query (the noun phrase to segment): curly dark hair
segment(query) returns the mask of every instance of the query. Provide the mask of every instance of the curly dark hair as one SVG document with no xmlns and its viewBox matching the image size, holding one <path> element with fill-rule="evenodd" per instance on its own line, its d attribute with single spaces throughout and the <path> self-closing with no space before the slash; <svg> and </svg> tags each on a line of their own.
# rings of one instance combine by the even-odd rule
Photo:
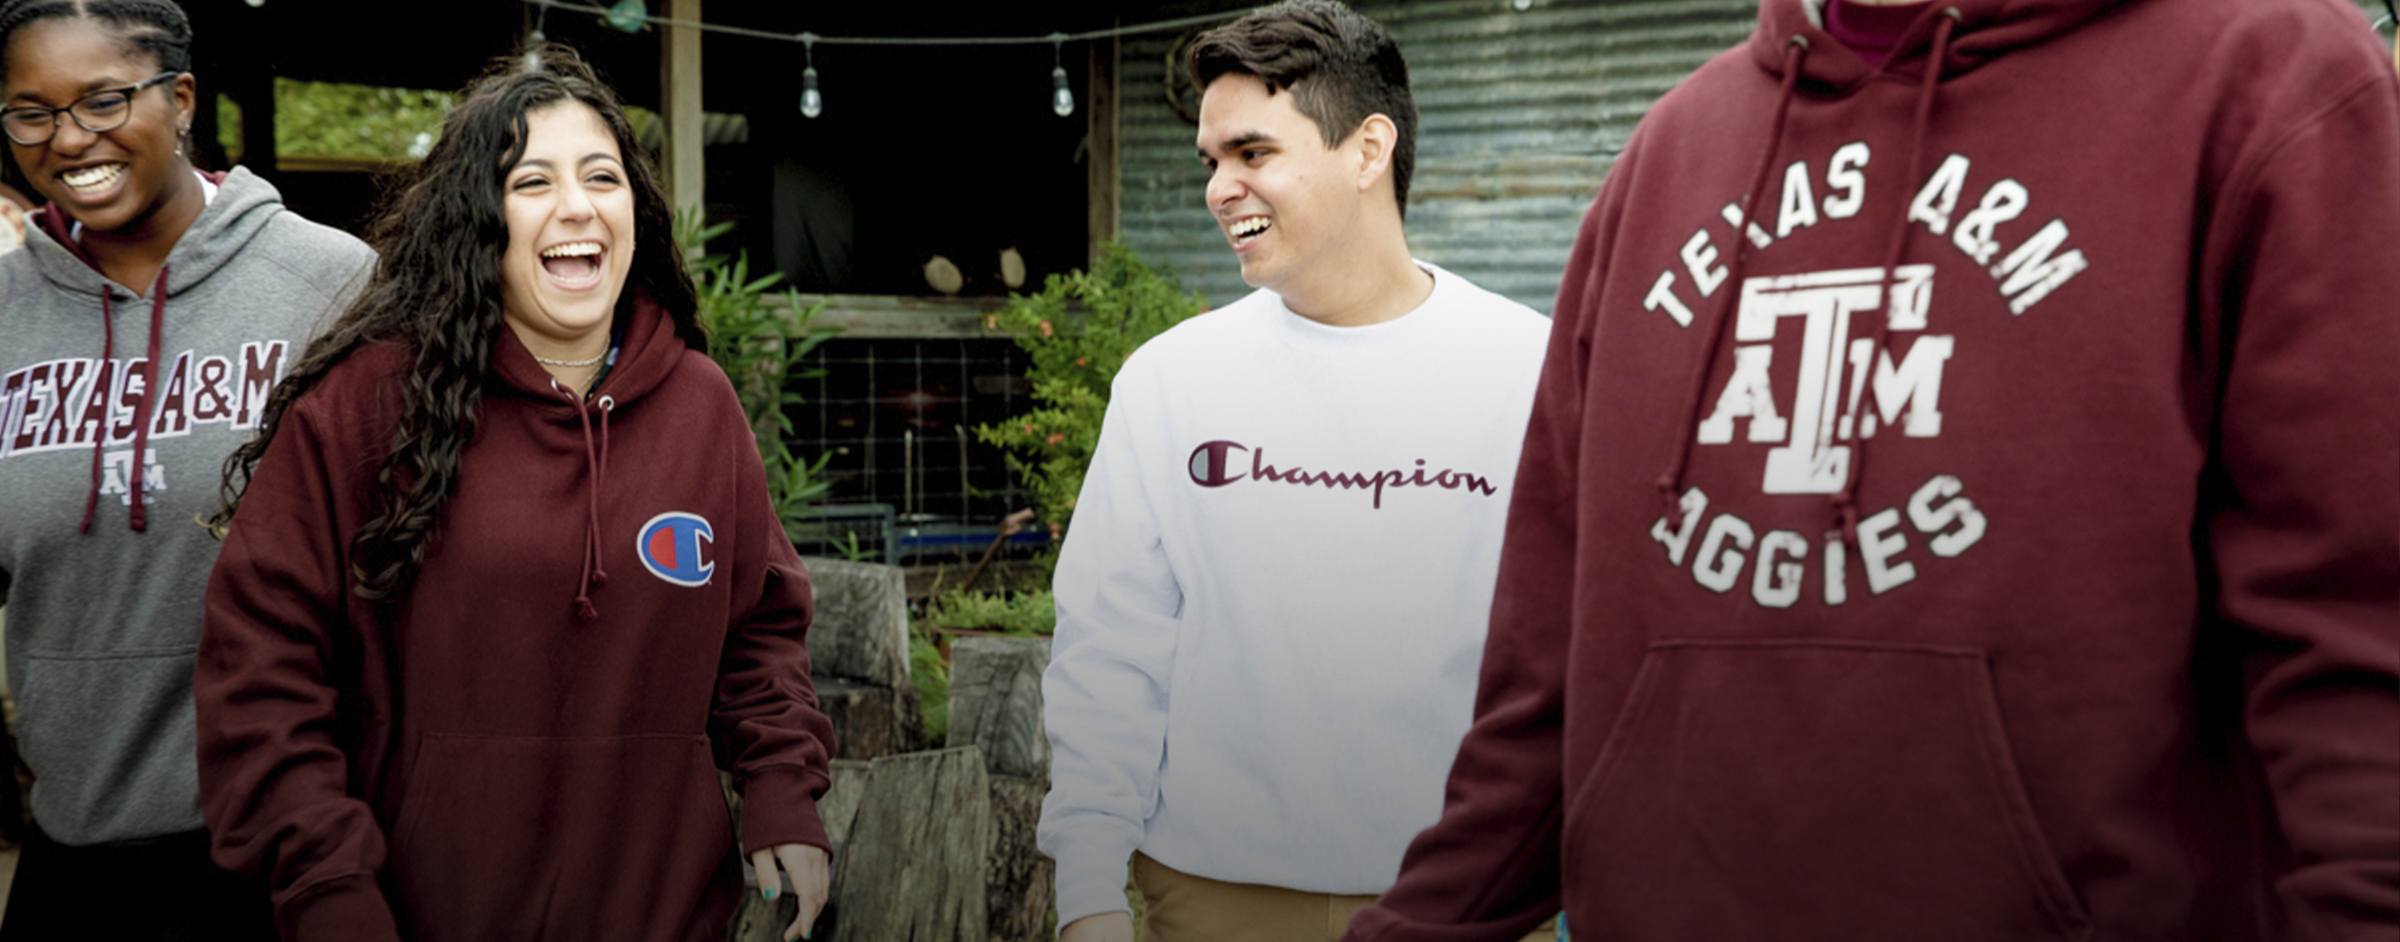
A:
<svg viewBox="0 0 2400 942">
<path fill-rule="evenodd" d="M 304 353 L 270 395 L 254 437 L 226 460 L 219 511 L 210 523 L 222 532 L 288 410 L 346 356 L 368 343 L 397 342 L 415 354 L 401 392 L 404 405 L 376 475 L 379 511 L 353 536 L 351 573 L 359 598 L 392 601 L 407 588 L 441 522 L 443 506 L 455 490 L 462 451 L 476 432 L 481 394 L 499 332 L 505 328 L 500 267 L 509 236 L 503 214 L 503 178 L 524 152 L 529 112 L 567 100 L 580 101 L 601 116 L 623 156 L 634 204 L 634 254 L 614 315 L 623 323 L 637 298 L 647 298 L 668 314 L 687 346 L 706 349 L 696 317 L 696 291 L 674 239 L 672 215 L 655 171 L 641 149 L 617 98 L 571 48 L 551 43 L 501 60 L 461 94 L 430 153 L 399 182 L 366 239 L 380 259 L 358 299 Z"/>
<path fill-rule="evenodd" d="M 170 0 L 8 0 L 0 3 L 0 74 L 6 73 L 8 45 L 20 29 L 35 22 L 52 19 L 84 18 L 102 21 L 115 27 L 130 51 L 154 57 L 162 71 L 190 72 L 193 32 L 188 18 L 180 6 Z"/>
<path fill-rule="evenodd" d="M 1271 92 L 1290 91 L 1295 109 L 1317 125 L 1327 147 L 1339 145 L 1371 115 L 1384 114 L 1398 130 L 1392 161 L 1395 196 L 1404 219 L 1414 166 L 1414 146 L 1418 120 L 1407 67 L 1396 42 L 1380 24 L 1332 0 L 1286 0 L 1199 35 L 1189 46 L 1185 66 L 1195 87 L 1204 91 L 1214 80 L 1229 74 L 1253 75 L 1265 82 Z"/>
</svg>

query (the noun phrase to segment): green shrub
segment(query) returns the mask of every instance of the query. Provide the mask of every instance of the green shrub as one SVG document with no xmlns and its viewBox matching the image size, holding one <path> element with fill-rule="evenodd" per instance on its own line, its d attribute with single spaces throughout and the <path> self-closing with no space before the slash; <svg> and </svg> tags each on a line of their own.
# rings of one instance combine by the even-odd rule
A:
<svg viewBox="0 0 2400 942">
<path fill-rule="evenodd" d="M 731 229 L 729 223 L 707 225 L 698 214 L 678 214 L 676 240 L 687 255 L 698 293 L 698 321 L 707 337 L 708 353 L 726 372 L 750 421 L 764 465 L 770 496 L 788 537 L 796 538 L 810 507 L 828 493 L 831 485 L 821 475 L 831 454 L 819 455 L 812 461 L 795 457 L 783 440 L 793 431 L 786 410 L 803 400 L 789 382 L 822 374 L 799 365 L 812 350 L 839 331 L 812 324 L 823 304 L 801 305 L 797 293 L 786 289 L 777 305 L 773 288 L 782 280 L 779 272 L 751 278 L 746 254 L 730 257 L 705 255 L 706 244 Z"/>
<path fill-rule="evenodd" d="M 1130 249 L 1111 241 L 1090 270 L 1049 276 L 1038 293 L 1013 296 L 1008 305 L 986 317 L 986 327 L 1005 329 L 1030 356 L 1035 409 L 1009 420 L 975 429 L 980 440 L 1006 449 L 1008 466 L 1032 495 L 1037 517 L 1051 529 L 1054 549 L 1066 526 L 1096 447 L 1112 381 L 1128 356 L 1144 342 L 1206 308 L 1199 297 L 1141 261 Z M 1068 315 L 1071 302 L 1083 308 L 1076 316 Z"/>
<path fill-rule="evenodd" d="M 926 620 L 936 628 L 956 630 L 973 630 L 986 629 L 1021 635 L 1049 635 L 1053 629 L 1056 617 L 1049 590 L 1016 593 L 952 591 L 941 596 L 930 607 Z"/>
</svg>

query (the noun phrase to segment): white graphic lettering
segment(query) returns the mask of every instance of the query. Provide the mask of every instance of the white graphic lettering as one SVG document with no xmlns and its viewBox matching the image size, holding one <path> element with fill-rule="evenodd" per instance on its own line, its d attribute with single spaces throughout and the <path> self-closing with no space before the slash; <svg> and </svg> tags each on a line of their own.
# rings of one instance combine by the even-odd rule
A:
<svg viewBox="0 0 2400 942">
<path fill-rule="evenodd" d="M 2071 250 L 2053 259 L 2052 254 L 2068 239 L 2067 228 L 2062 220 L 2054 219 L 2007 256 L 2001 264 L 1990 269 L 1994 276 L 2004 279 L 2000 286 L 2001 293 L 2008 297 L 2012 314 L 2020 315 L 2088 266 L 2081 250 Z"/>
<path fill-rule="evenodd" d="M 1678 503 L 1681 519 L 1676 529 L 1669 531 L 1667 518 L 1662 516 L 1650 530 L 1652 538 L 1666 547 L 1669 561 L 1677 567 L 1682 566 L 1697 523 L 1707 507 L 1707 497 L 1697 488 L 1691 488 L 1680 497 Z"/>
<path fill-rule="evenodd" d="M 132 501 L 131 478 L 134 452 L 130 449 L 106 452 L 102 464 L 102 479 L 99 494 L 116 497 L 122 506 L 130 506 Z M 145 505 L 157 503 L 157 493 L 169 487 L 164 467 L 159 463 L 154 449 L 143 449 L 143 497 Z"/>
<path fill-rule="evenodd" d="M 1808 169 L 1806 161 L 1796 161 L 1787 168 L 1775 235 L 1777 239 L 1787 238 L 1796 230 L 1815 225 L 1819 221 L 1815 199 L 1810 187 Z"/>
<path fill-rule="evenodd" d="M 1830 192 L 1824 202 L 1824 216 L 1829 219 L 1846 219 L 1856 215 L 1862 205 L 1866 181 L 1861 169 L 1869 162 L 1870 150 L 1864 141 L 1848 143 L 1836 150 L 1829 165 L 1827 177 Z"/>
<path fill-rule="evenodd" d="M 1923 222 L 1933 234 L 1940 235 L 1946 232 L 1966 178 L 1970 162 L 1965 156 L 1954 153 L 1949 155 L 1924 184 L 1912 202 L 1909 211 L 1909 221 Z"/>
<path fill-rule="evenodd" d="M 1986 191 L 1978 207 L 1961 220 L 1952 238 L 1953 244 L 1966 253 L 1980 265 L 1988 265 L 1999 247 L 1992 234 L 1998 224 L 2016 219 L 2024 210 L 2029 200 L 2027 190 L 2013 179 L 2002 179 Z"/>
<path fill-rule="evenodd" d="M 1986 529 L 1986 519 L 1971 501 L 1961 496 L 1963 485 L 1954 476 L 1940 475 L 1931 479 L 1914 493 L 1908 505 L 1910 521 L 1919 531 L 1930 535 L 1929 547 L 1938 557 L 1955 558 L 1980 540 Z M 1937 506 L 1935 500 L 1945 500 Z"/>
<path fill-rule="evenodd" d="M 1730 514 L 1722 514 L 1712 521 L 1702 541 L 1694 574 L 1700 584 L 1718 593 L 1728 592 L 1734 585 L 1744 565 L 1745 553 L 1754 543 L 1754 531 L 1746 521 Z"/>
<path fill-rule="evenodd" d="M 1771 531 L 1761 542 L 1752 589 L 1753 597 L 1760 605 L 1772 608 L 1790 608 L 1797 602 L 1805 579 L 1803 561 L 1807 554 L 1808 544 L 1799 533 L 1786 530 Z"/>
<path fill-rule="evenodd" d="M 1907 546 L 1905 536 L 1895 531 L 1902 519 L 1897 509 L 1886 509 L 1859 521 L 1857 528 L 1860 552 L 1869 587 L 1873 593 L 1880 595 L 1911 581 L 1917 576 L 1912 562 L 1896 559 Z"/>
</svg>

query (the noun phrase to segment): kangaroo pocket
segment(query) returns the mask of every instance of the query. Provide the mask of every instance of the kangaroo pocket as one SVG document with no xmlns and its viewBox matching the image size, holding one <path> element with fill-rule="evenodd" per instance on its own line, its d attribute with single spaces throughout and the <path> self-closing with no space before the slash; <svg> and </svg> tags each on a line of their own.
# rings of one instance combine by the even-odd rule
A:
<svg viewBox="0 0 2400 942">
<path fill-rule="evenodd" d="M 740 886 L 732 852 L 731 822 L 704 737 L 671 735 L 577 738 L 499 738 L 430 734 L 423 737 L 391 831 L 385 881 L 407 937 L 418 942 L 497 939 L 668 940 L 720 936 Z"/>
<path fill-rule="evenodd" d="M 37 778 L 29 799 L 35 819 L 54 838 L 74 845 L 146 837 L 199 828 L 192 684 L 194 649 L 186 648 L 87 655 L 27 654 L 18 699 L 22 756 Z"/>
<path fill-rule="evenodd" d="M 1970 649 L 1815 642 L 1663 642 L 1652 645 L 1598 760 L 1569 805 L 1563 848 L 1573 921 L 1621 940 L 1753 939 L 1987 942 L 2088 938 L 2091 926 L 2047 848 L 2015 768 L 1984 654 Z"/>
</svg>

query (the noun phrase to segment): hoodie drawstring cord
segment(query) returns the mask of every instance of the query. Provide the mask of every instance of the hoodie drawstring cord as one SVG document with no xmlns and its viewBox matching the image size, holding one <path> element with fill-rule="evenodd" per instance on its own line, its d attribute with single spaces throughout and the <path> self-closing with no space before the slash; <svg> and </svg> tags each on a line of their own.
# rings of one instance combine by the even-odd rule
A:
<svg viewBox="0 0 2400 942">
<path fill-rule="evenodd" d="M 89 534 L 101 488 L 103 461 L 110 424 L 104 409 L 99 427 L 95 428 L 87 503 L 79 529 L 80 533 Z M 104 330 L 104 345 L 98 370 L 113 369 L 113 312 L 110 290 L 104 287 L 100 293 Z M 96 376 L 93 387 L 96 394 L 106 396 Z"/>
<path fill-rule="evenodd" d="M 129 529 L 135 532 L 146 532 L 145 475 L 147 444 L 153 409 L 158 396 L 156 380 L 169 268 L 162 265 L 151 290 L 151 313 L 141 398 L 136 408 L 136 426 L 130 483 Z M 111 425 L 107 418 L 114 404 L 105 402 L 95 432 L 87 503 L 78 532 L 89 534 L 101 489 L 105 452 Z M 100 293 L 104 330 L 104 344 L 101 359 L 95 368 L 91 396 L 110 399 L 110 389 L 99 381 L 114 366 L 112 289 L 104 287 Z"/>
<path fill-rule="evenodd" d="M 157 380 L 164 309 L 169 269 L 162 265 L 151 292 L 152 301 L 149 336 L 143 370 L 143 394 L 137 409 L 137 422 L 132 461 L 130 490 L 131 508 L 129 525 L 134 532 L 146 531 L 145 481 L 144 474 L 148 458 L 148 441 L 158 395 Z"/>
<path fill-rule="evenodd" d="M 605 491 L 605 476 L 609 461 L 609 419 L 615 405 L 613 396 L 603 395 L 595 402 L 600 417 L 598 461 L 595 468 L 593 494 L 593 513 L 590 534 L 593 574 L 592 585 L 604 585 L 608 580 L 603 559 L 603 543 L 600 537 L 597 510 L 599 495 Z"/>
<path fill-rule="evenodd" d="M 1709 342 L 1695 369 L 1685 412 L 1680 425 L 1679 444 L 1674 462 L 1657 480 L 1669 522 L 1678 517 L 1681 491 L 1695 445 L 1697 426 L 1709 379 L 1735 315 L 1733 299 L 1741 293 L 1744 267 L 1754 245 L 1748 235 L 1762 188 L 1769 177 L 1780 148 L 1786 121 L 1809 44 L 1805 36 L 1795 35 L 1787 42 L 1779 96 L 1759 162 L 1741 203 L 1741 218 L 1735 228 L 1734 253 L 1716 307 Z"/>
<path fill-rule="evenodd" d="M 581 424 L 587 461 L 587 528 L 583 542 L 583 559 L 575 605 L 577 616 L 584 621 L 597 620 L 598 612 L 590 597 L 593 586 L 605 581 L 606 576 L 598 561 L 600 553 L 598 501 L 604 469 L 601 452 L 595 449 L 591 411 L 586 408 L 582 397 L 553 379 L 550 385 L 574 407 Z M 613 400 L 603 396 L 602 417 L 603 438 L 609 411 L 613 410 Z"/>
<path fill-rule="evenodd" d="M 1942 8 L 1914 113 L 1904 181 L 1912 188 L 1919 185 L 1924 143 L 1950 39 L 1963 14 L 1955 6 Z M 1867 382 L 1855 418 L 1851 460 L 1845 468 L 1844 481 L 1832 500 L 1835 525 L 1849 545 L 1858 545 L 1856 495 L 1866 473 L 1867 452 L 1871 438 L 1866 432 L 1866 423 L 1882 413 L 1873 382 Z M 1888 340 L 1891 317 L 1897 316 L 1897 268 L 1902 260 L 1909 233 L 1911 195 L 1905 192 L 1894 209 L 1882 270 L 1883 316 L 1874 318 L 1870 336 L 1869 358 L 1883 351 Z"/>
</svg>

